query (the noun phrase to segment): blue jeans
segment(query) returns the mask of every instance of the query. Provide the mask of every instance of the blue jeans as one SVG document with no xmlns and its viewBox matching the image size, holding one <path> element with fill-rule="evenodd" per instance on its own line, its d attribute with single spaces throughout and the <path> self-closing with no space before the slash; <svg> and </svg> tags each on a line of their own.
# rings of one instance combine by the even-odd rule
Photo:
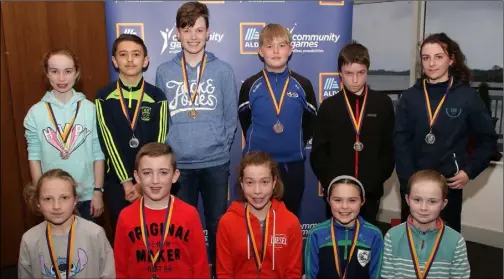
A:
<svg viewBox="0 0 504 279">
<path fill-rule="evenodd" d="M 229 169 L 230 164 L 229 162 L 222 165 L 200 169 L 180 169 L 180 176 L 177 184 L 178 188 L 175 193 L 177 197 L 189 204 L 197 208 L 199 195 L 200 191 L 202 197 L 206 227 L 208 231 L 209 253 L 209 260 L 212 265 L 212 271 L 215 272 L 216 244 L 216 233 L 219 221 L 221 217 L 225 212 L 227 208 Z"/>
</svg>

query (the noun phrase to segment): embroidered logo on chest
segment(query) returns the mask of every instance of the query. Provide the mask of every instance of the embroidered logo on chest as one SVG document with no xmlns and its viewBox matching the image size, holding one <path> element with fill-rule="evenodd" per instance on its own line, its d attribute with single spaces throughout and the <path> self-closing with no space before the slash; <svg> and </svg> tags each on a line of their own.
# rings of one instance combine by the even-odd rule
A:
<svg viewBox="0 0 504 279">
<path fill-rule="evenodd" d="M 364 250 L 358 249 L 357 255 L 357 259 L 359 263 L 362 267 L 364 267 L 369 263 L 371 255 L 371 251 L 367 250 Z"/>
<path fill-rule="evenodd" d="M 146 122 L 149 121 L 150 121 L 151 111 L 151 107 L 147 107 L 143 106 L 142 108 L 141 106 L 141 120 Z"/>
<path fill-rule="evenodd" d="M 462 111 L 462 109 L 460 108 L 446 108 L 445 111 L 446 111 L 446 115 L 450 118 L 457 118 L 461 115 Z"/>
<path fill-rule="evenodd" d="M 293 98 L 298 98 L 299 96 L 297 92 L 289 92 L 288 91 L 287 96 Z"/>
</svg>

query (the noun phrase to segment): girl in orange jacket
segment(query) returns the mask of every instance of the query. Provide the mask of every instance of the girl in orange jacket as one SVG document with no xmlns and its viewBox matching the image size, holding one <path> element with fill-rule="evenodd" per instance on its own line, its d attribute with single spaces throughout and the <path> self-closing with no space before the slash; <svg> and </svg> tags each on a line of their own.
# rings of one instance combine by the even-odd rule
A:
<svg viewBox="0 0 504 279">
<path fill-rule="evenodd" d="M 237 195 L 238 199 L 232 203 L 219 222 L 217 233 L 217 278 L 294 278 L 298 279 L 302 277 L 302 234 L 299 221 L 296 216 L 287 209 L 281 200 L 283 195 L 284 188 L 276 164 L 268 154 L 263 152 L 250 152 L 241 160 L 239 174 L 239 185 Z"/>
</svg>

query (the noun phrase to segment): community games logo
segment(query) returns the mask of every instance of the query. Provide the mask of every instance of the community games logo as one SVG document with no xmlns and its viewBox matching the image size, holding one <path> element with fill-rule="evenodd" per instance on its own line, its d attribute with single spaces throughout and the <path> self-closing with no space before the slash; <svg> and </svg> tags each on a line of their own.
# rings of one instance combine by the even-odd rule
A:
<svg viewBox="0 0 504 279">
<path fill-rule="evenodd" d="M 295 29 L 299 26 L 295 22 L 292 27 L 286 29 L 291 33 L 293 50 L 294 53 L 324 53 L 322 46 L 323 43 L 338 43 L 341 35 L 331 32 L 326 33 L 304 32 L 299 32 Z M 240 54 L 256 54 L 259 47 L 259 38 L 261 30 L 266 24 L 263 22 L 240 22 Z"/>
<path fill-rule="evenodd" d="M 163 43 L 160 55 L 163 54 L 167 49 L 169 54 L 175 54 L 181 51 L 181 43 L 177 40 L 176 29 L 175 23 L 171 28 L 165 28 L 165 30 L 160 30 L 160 33 L 163 39 Z M 216 42 L 220 43 L 224 37 L 224 33 L 210 32 L 208 40 L 210 42 Z"/>
<path fill-rule="evenodd" d="M 118 37 L 122 34 L 130 34 L 139 36 L 143 40 L 145 41 L 144 34 L 144 24 L 142 23 L 116 23 L 116 37 Z"/>
<path fill-rule="evenodd" d="M 323 100 L 334 95 L 338 93 L 340 89 L 340 78 L 339 73 L 335 72 L 328 72 L 326 73 L 319 73 L 319 103 L 322 103 Z"/>
</svg>

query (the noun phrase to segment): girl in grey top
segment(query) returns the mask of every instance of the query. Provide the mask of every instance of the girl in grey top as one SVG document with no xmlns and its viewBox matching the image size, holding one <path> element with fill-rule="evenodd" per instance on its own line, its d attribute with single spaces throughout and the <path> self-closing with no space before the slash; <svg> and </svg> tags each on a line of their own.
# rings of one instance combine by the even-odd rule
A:
<svg viewBox="0 0 504 279">
<path fill-rule="evenodd" d="M 35 186 L 30 186 L 25 189 L 25 197 L 28 203 L 36 212 L 40 212 L 44 216 L 45 221 L 33 227 L 24 234 L 21 241 L 18 265 L 18 278 L 55 278 L 59 279 L 80 278 L 115 278 L 115 265 L 113 255 L 113 251 L 102 227 L 75 214 L 75 206 L 77 201 L 75 181 L 68 173 L 60 169 L 55 169 L 44 173 Z"/>
</svg>

